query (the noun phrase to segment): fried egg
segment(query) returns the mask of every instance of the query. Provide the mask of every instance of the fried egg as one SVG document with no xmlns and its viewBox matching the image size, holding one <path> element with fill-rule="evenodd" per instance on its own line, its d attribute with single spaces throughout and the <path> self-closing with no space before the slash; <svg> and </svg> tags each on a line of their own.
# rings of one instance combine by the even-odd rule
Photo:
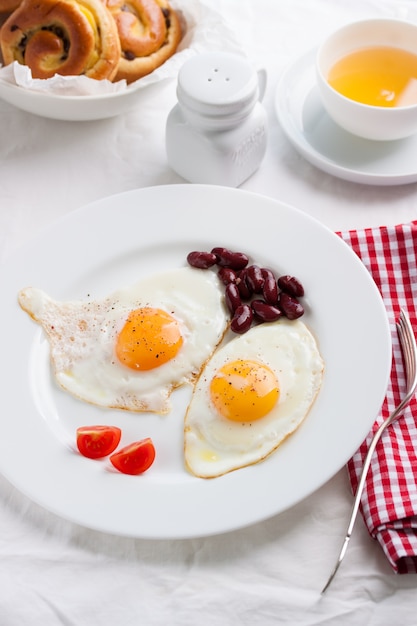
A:
<svg viewBox="0 0 417 626">
<path fill-rule="evenodd" d="M 314 337 L 304 323 L 298 320 L 290 321 L 283 318 L 276 322 L 253 327 L 247 332 L 220 347 L 206 365 L 196 383 L 190 404 L 185 417 L 184 441 L 185 463 L 191 474 L 205 478 L 215 477 L 258 462 L 268 456 L 292 433 L 298 428 L 308 413 L 321 386 L 324 364 Z"/>
<path fill-rule="evenodd" d="M 81 399 L 96 405 L 135 411 L 148 411 L 163 414 L 170 410 L 169 397 L 174 389 L 184 384 L 194 382 L 201 368 L 221 340 L 228 324 L 228 316 L 225 309 L 220 281 L 215 273 L 187 267 L 151 276 L 132 286 L 120 290 L 101 300 L 58 302 L 41 290 L 30 287 L 19 292 L 18 299 L 21 307 L 42 326 L 49 341 L 52 367 L 57 381 L 61 387 Z"/>
</svg>

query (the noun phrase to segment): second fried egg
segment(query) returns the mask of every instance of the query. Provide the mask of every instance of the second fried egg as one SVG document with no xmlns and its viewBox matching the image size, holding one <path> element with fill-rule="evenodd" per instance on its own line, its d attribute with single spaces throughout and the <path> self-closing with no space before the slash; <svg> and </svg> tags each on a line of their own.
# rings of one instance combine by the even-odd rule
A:
<svg viewBox="0 0 417 626">
<path fill-rule="evenodd" d="M 297 429 L 309 411 L 321 386 L 324 364 L 314 337 L 305 324 L 298 320 L 292 321 L 281 319 L 274 323 L 254 327 L 244 334 L 226 344 L 215 353 L 202 372 L 195 386 L 191 402 L 188 408 L 185 420 L 184 446 L 186 467 L 195 475 L 206 478 L 215 477 L 262 460 L 277 448 L 285 438 Z"/>
<path fill-rule="evenodd" d="M 192 268 L 181 268 L 151 276 L 134 285 L 118 291 L 101 300 L 58 302 L 41 290 L 31 287 L 22 290 L 18 297 L 21 307 L 43 327 L 49 341 L 53 371 L 60 386 L 82 400 L 101 406 L 137 411 L 167 413 L 170 408 L 169 397 L 174 388 L 194 381 L 203 365 L 221 340 L 228 324 L 228 317 L 223 302 L 222 290 L 217 275 Z"/>
</svg>

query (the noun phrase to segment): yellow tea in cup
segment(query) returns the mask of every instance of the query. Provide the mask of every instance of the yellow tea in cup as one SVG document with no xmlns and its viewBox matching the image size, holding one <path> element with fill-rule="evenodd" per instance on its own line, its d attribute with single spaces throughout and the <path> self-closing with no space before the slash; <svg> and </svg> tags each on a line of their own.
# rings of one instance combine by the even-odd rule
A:
<svg viewBox="0 0 417 626">
<path fill-rule="evenodd" d="M 417 55 L 403 49 L 386 46 L 374 46 L 361 48 L 350 53 L 340 59 L 331 67 L 327 79 L 329 84 L 342 95 L 363 104 L 384 107 L 400 107 L 417 104 Z"/>
</svg>

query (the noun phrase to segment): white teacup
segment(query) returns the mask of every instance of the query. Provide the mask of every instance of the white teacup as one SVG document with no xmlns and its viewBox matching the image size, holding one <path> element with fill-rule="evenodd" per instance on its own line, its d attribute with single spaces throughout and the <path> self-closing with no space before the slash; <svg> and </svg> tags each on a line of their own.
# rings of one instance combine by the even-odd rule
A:
<svg viewBox="0 0 417 626">
<path fill-rule="evenodd" d="M 364 20 L 348 24 L 330 35 L 319 48 L 316 59 L 316 70 L 317 82 L 323 105 L 329 115 L 339 126 L 352 133 L 367 139 L 378 140 L 392 140 L 407 137 L 417 132 L 417 104 L 391 107 L 365 104 L 349 98 L 336 91 L 328 82 L 329 72 L 336 62 L 347 55 L 361 48 L 379 46 L 402 49 L 417 55 L 417 25 L 402 20 L 381 18 Z"/>
</svg>

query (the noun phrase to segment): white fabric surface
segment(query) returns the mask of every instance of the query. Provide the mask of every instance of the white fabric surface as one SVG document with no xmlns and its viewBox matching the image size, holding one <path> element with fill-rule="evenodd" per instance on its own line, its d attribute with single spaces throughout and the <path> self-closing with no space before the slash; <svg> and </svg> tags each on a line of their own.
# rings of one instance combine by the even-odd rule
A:
<svg viewBox="0 0 417 626">
<path fill-rule="evenodd" d="M 300 626 L 416 624 L 416 575 L 394 576 L 379 546 L 371 539 L 359 518 L 345 560 L 331 588 L 323 598 L 319 594 L 338 554 L 352 502 L 346 471 L 342 470 L 311 497 L 278 516 L 239 531 L 215 537 L 167 542 L 118 538 L 80 528 L 41 509 L 0 478 L 0 626 L 69 626 L 160 625 L 199 626 L 296 624 Z M 160 97 L 145 92 L 137 110 L 110 120 L 82 123 L 52 121 L 29 115 L 0 100 L 0 261 L 6 258 L 54 219 L 93 200 L 136 187 L 182 182 L 167 166 L 164 145 L 164 127 L 167 114 L 175 102 L 175 80 L 160 86 Z M 273 98 L 276 82 L 285 64 L 318 43 L 324 35 L 348 20 L 371 16 L 395 16 L 417 21 L 417 1 L 409 0 L 210 0 L 210 5 L 220 11 L 239 36 L 244 50 L 255 62 L 266 67 L 269 79 L 264 101 L 270 119 L 269 147 L 263 165 L 242 188 L 271 196 L 300 208 L 335 230 L 403 222 L 416 218 L 417 184 L 391 188 L 357 185 L 328 176 L 307 163 L 287 142 L 274 115 Z"/>
</svg>

